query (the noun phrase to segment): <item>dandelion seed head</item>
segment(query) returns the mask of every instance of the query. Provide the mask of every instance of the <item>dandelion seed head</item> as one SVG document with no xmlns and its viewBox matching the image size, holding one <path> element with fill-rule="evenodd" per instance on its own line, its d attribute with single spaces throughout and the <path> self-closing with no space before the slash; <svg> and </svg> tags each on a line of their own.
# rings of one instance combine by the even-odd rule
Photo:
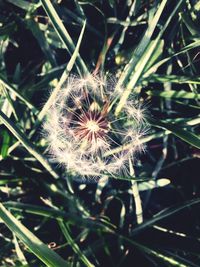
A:
<svg viewBox="0 0 200 267">
<path fill-rule="evenodd" d="M 116 89 L 116 82 L 113 78 L 107 80 L 94 75 L 89 75 L 84 78 L 79 78 L 75 76 L 70 76 L 56 96 L 54 102 L 48 112 L 47 120 L 44 124 L 44 132 L 49 146 L 48 150 L 53 160 L 65 168 L 67 171 L 89 180 L 89 177 L 95 177 L 95 179 L 106 173 L 113 175 L 117 175 L 122 172 L 125 173 L 128 171 L 127 165 L 129 158 L 133 159 L 136 151 L 141 149 L 142 145 L 139 139 L 146 133 L 145 126 L 144 110 L 141 104 L 136 103 L 136 98 L 132 100 L 128 100 L 123 110 L 121 117 L 115 117 L 114 110 L 117 104 L 116 98 L 124 91 L 122 87 Z"/>
</svg>

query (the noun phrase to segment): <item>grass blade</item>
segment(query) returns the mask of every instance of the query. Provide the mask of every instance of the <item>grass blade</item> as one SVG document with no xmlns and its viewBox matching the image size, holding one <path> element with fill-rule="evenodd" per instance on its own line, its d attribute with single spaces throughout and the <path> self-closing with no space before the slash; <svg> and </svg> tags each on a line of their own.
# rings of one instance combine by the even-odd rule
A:
<svg viewBox="0 0 200 267">
<path fill-rule="evenodd" d="M 146 31 L 142 39 L 137 47 L 133 53 L 129 62 L 126 66 L 119 80 L 118 85 L 121 85 L 126 82 L 127 79 L 130 75 L 134 68 L 134 67 L 138 62 L 138 61 L 141 57 L 145 51 L 150 42 L 152 36 L 159 19 L 167 2 L 167 0 L 163 0 L 154 16 L 154 17 Z"/>
<path fill-rule="evenodd" d="M 53 26 L 61 40 L 64 44 L 66 48 L 70 54 L 71 56 L 74 52 L 75 48 L 75 46 L 72 39 L 67 31 L 57 13 L 50 0 L 41 0 L 41 2 Z M 87 74 L 88 72 L 87 68 L 84 62 L 80 56 L 79 53 L 77 57 L 77 62 L 78 66 L 81 71 L 82 74 Z"/>
<path fill-rule="evenodd" d="M 40 152 L 37 151 L 36 147 L 34 147 L 34 146 L 25 135 L 25 134 L 21 132 L 19 128 L 15 125 L 14 124 L 4 113 L 0 111 L 0 119 L 3 123 L 8 129 L 23 145 L 28 151 L 31 154 L 38 160 L 51 175 L 55 178 L 59 178 L 59 176 L 52 168 L 48 161 L 42 156 Z"/>
<path fill-rule="evenodd" d="M 66 80 L 69 74 L 73 67 L 76 60 L 77 59 L 79 50 L 83 36 L 85 29 L 86 23 L 85 21 L 81 32 L 75 49 L 68 64 L 67 65 L 66 69 L 63 73 L 60 79 L 58 84 L 51 95 L 41 111 L 38 116 L 38 120 L 41 121 L 44 117 L 49 108 L 52 104 L 52 103 L 55 99 L 56 96 L 58 92 L 61 88 L 63 84 Z"/>
<path fill-rule="evenodd" d="M 8 83 L 4 77 L 0 74 L 0 84 L 1 84 L 7 89 L 11 92 L 15 94 L 21 101 L 25 103 L 28 108 L 33 110 L 35 112 L 37 111 L 35 107 L 23 96 L 12 86 L 9 84 Z"/>
<path fill-rule="evenodd" d="M 63 259 L 56 253 L 52 250 L 39 239 L 20 222 L 0 203 L 0 217 L 12 232 L 30 249 L 42 262 L 46 264 L 46 266 L 52 267 L 56 267 L 67 266 L 67 262 Z"/>
<path fill-rule="evenodd" d="M 82 227 L 87 228 L 89 228 L 94 231 L 98 229 L 101 230 L 106 231 L 111 231 L 108 227 L 112 226 L 110 225 L 102 222 L 89 217 L 85 217 L 84 219 L 79 215 L 75 213 L 71 212 L 66 212 L 62 210 L 54 209 L 47 207 L 29 204 L 15 202 L 13 201 L 10 201 L 2 203 L 5 207 L 15 211 L 36 215 L 49 218 L 62 220 L 66 220 L 70 223 L 77 224 Z"/>
<path fill-rule="evenodd" d="M 170 131 L 175 135 L 184 141 L 195 147 L 200 149 L 200 137 L 191 132 L 180 127 L 175 124 L 166 123 L 158 121 L 155 122 L 151 121 L 151 124 L 156 127 L 161 128 L 162 128 L 166 129 Z"/>
<path fill-rule="evenodd" d="M 142 224 L 134 228 L 133 232 L 132 230 L 132 235 L 134 235 L 138 233 L 146 228 L 151 226 L 155 223 L 156 223 L 161 220 L 178 212 L 188 207 L 191 207 L 192 205 L 199 204 L 200 202 L 200 198 L 196 199 L 194 199 L 190 201 L 188 201 L 182 204 L 183 205 L 178 205 L 165 209 L 153 216 L 153 218 L 152 218 L 147 221 L 146 221 Z"/>
<path fill-rule="evenodd" d="M 197 94 L 192 92 L 188 92 L 183 90 L 177 91 L 173 90 L 165 91 L 159 91 L 149 90 L 145 92 L 147 93 L 147 94 L 151 96 L 155 96 L 164 98 L 181 99 L 200 99 L 200 94 Z"/>
<path fill-rule="evenodd" d="M 175 9 L 169 17 L 165 24 L 154 41 L 155 42 L 150 42 L 150 38 L 149 37 L 147 42 L 146 39 L 142 40 L 142 41 L 139 45 L 143 46 L 143 42 L 145 43 L 144 48 L 141 54 L 139 55 L 135 52 L 139 60 L 135 61 L 131 60 L 128 64 L 128 71 L 125 70 L 120 78 L 118 85 L 120 85 L 131 76 L 131 78 L 125 89 L 124 93 L 123 93 L 117 106 L 115 111 L 115 115 L 118 116 L 125 104 L 134 87 L 135 87 L 140 79 L 142 74 L 155 51 L 159 46 L 160 44 L 160 40 L 163 33 L 167 27 L 173 16 L 179 7 L 183 0 L 180 0 L 177 5 Z M 158 20 L 160 17 L 162 13 L 167 1 L 162 1 L 162 2 L 159 8 L 154 17 L 153 22 L 157 24 Z M 148 34 L 152 35 L 155 28 L 156 27 L 152 28 L 151 27 L 150 25 L 150 33 L 148 33 L 148 28 L 147 31 L 147 36 L 148 38 Z"/>
<path fill-rule="evenodd" d="M 78 255 L 80 259 L 85 265 L 86 266 L 90 267 L 94 267 L 94 266 L 86 257 L 81 251 L 77 244 L 74 241 L 71 236 L 69 232 L 69 228 L 68 227 L 64 222 L 59 220 L 58 222 L 61 229 L 67 241 L 72 248 L 74 252 Z"/>
</svg>

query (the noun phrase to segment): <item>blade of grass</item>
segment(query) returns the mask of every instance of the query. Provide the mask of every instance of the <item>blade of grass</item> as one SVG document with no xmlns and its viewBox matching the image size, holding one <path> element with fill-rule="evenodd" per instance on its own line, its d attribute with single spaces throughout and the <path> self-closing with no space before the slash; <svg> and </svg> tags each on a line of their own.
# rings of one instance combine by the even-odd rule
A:
<svg viewBox="0 0 200 267">
<path fill-rule="evenodd" d="M 159 121 L 154 122 L 156 121 L 150 120 L 152 121 L 148 121 L 152 124 L 151 125 L 159 128 L 163 128 L 169 130 L 167 131 L 171 131 L 171 133 L 175 135 L 184 141 L 195 147 L 200 149 L 200 137 L 191 132 L 180 127 L 175 124 L 166 123 Z"/>
<path fill-rule="evenodd" d="M 54 171 L 49 163 L 46 159 L 29 140 L 24 133 L 22 133 L 18 127 L 2 112 L 0 110 L 0 119 L 2 122 L 13 135 L 18 139 L 31 155 L 33 155 L 44 167 L 54 178 L 59 178 L 59 175 Z"/>
<path fill-rule="evenodd" d="M 164 131 L 156 133 L 155 133 L 146 137 L 140 139 L 140 143 L 138 144 L 142 144 L 150 141 L 154 139 L 163 137 L 163 135 L 168 134 L 170 134 L 170 131 L 168 131 L 162 132 Z M 134 146 L 133 145 L 132 143 L 129 143 L 123 146 L 120 146 L 116 148 L 110 150 L 103 155 L 103 156 L 107 157 L 107 156 L 115 154 L 125 150 L 129 149 Z"/>
<path fill-rule="evenodd" d="M 106 230 L 110 232 L 110 226 L 113 229 L 112 225 L 99 221 L 89 217 L 84 217 L 84 218 L 72 212 L 66 212 L 62 210 L 54 209 L 47 207 L 29 204 L 20 203 L 12 201 L 7 201 L 9 202 L 4 202 L 3 204 L 5 207 L 15 211 L 32 214 L 44 217 L 51 218 L 59 220 L 66 220 L 69 222 L 67 223 L 77 224 L 81 227 L 88 228 L 95 231 L 98 229 L 107 231 Z"/>
<path fill-rule="evenodd" d="M 70 54 L 71 56 L 74 52 L 75 48 L 75 46 L 72 39 L 66 29 L 58 15 L 50 0 L 41 0 L 42 5 L 48 16 L 54 28 L 61 40 L 64 44 L 66 48 Z M 77 59 L 77 63 L 80 70 L 82 74 L 86 75 L 88 72 L 87 68 L 84 62 L 78 52 Z"/>
<path fill-rule="evenodd" d="M 27 1 L 21 0 L 6 0 L 19 8 L 23 9 L 27 11 L 31 10 L 35 10 L 36 9 L 41 5 L 40 2 L 36 3 L 31 3 Z"/>
<path fill-rule="evenodd" d="M 121 96 L 118 104 L 115 111 L 115 115 L 118 116 L 125 104 L 134 87 L 138 85 L 137 84 L 140 79 L 143 72 L 151 57 L 155 52 L 160 43 L 160 41 L 161 37 L 169 24 L 172 18 L 181 4 L 183 0 L 181 0 L 177 3 L 176 7 L 170 15 L 163 27 L 154 41 L 155 42 L 150 42 L 150 37 L 148 41 L 147 42 L 145 38 L 145 45 L 144 49 L 140 55 L 140 56 L 136 63 L 131 60 L 128 64 L 128 69 L 129 71 L 127 73 L 123 72 L 122 77 L 123 78 L 120 77 L 118 84 L 116 88 L 118 89 L 118 85 L 120 85 L 131 76 L 131 78 L 127 85 L 125 90 Z M 162 1 L 162 2 L 159 8 L 154 17 L 153 22 L 157 24 L 158 20 L 160 17 L 162 13 L 167 1 Z M 152 35 L 156 25 L 152 28 L 150 32 L 150 36 Z M 144 43 L 140 43 L 141 47 Z M 137 58 L 138 56 L 136 52 Z M 144 42 L 143 39 L 142 42 Z M 148 28 L 147 31 L 148 33 Z M 137 64 L 137 69 L 136 67 Z M 133 70 L 133 75 L 132 73 Z"/>
<path fill-rule="evenodd" d="M 188 51 L 192 49 L 196 48 L 200 46 L 200 40 L 198 39 L 196 40 L 190 44 L 182 48 L 181 51 L 178 52 L 173 54 L 170 56 L 161 60 L 155 64 L 151 67 L 150 68 L 150 69 L 143 74 L 143 79 L 145 79 L 151 75 L 153 73 L 161 66 L 165 63 L 172 59 L 172 58 L 187 52 Z"/>
<path fill-rule="evenodd" d="M 7 89 L 11 92 L 15 94 L 21 101 L 25 103 L 27 107 L 33 111 L 35 113 L 37 111 L 35 107 L 23 96 L 13 87 L 15 86 L 12 86 L 9 84 L 8 83 L 5 78 L 4 78 L 2 74 L 0 74 L 0 84 L 1 84 Z"/>
<path fill-rule="evenodd" d="M 187 108 L 198 109 L 200 109 L 200 106 L 192 104 L 182 102 L 182 101 L 172 99 L 173 102 L 179 105 L 183 106 Z"/>
<path fill-rule="evenodd" d="M 13 103 L 13 98 L 15 98 L 15 95 L 7 90 L 2 85 L 2 91 L 5 96 L 5 99 L 1 109 L 9 118 L 13 112 L 13 114 L 14 116 L 17 121 L 19 120 L 15 109 Z"/>
<path fill-rule="evenodd" d="M 59 256 L 59 255 L 52 250 L 39 239 L 29 230 L 20 222 L 0 203 L 0 217 L 11 231 L 36 255 L 42 262 L 46 264 L 46 266 L 53 267 L 55 267 L 68 266 L 66 261 Z"/>
<path fill-rule="evenodd" d="M 183 90 L 177 91 L 173 90 L 167 91 L 161 91 L 149 90 L 145 92 L 147 93 L 147 94 L 151 96 L 153 96 L 165 98 L 182 99 L 200 99 L 200 94 L 197 94 L 192 92 L 188 92 Z"/>
<path fill-rule="evenodd" d="M 121 238 L 125 240 L 133 245 L 137 248 L 142 252 L 146 254 L 148 254 L 160 259 L 167 263 L 167 266 L 185 267 L 189 267 L 189 265 L 186 265 L 184 260 L 179 261 L 181 260 L 176 256 L 174 254 L 173 257 L 163 253 L 159 251 L 157 251 L 146 246 L 131 239 L 124 236 L 120 235 L 120 239 Z M 192 266 L 194 267 L 194 265 L 190 265 Z"/>
<path fill-rule="evenodd" d="M 59 220 L 58 219 L 58 223 L 67 241 L 72 248 L 74 252 L 78 255 L 80 259 L 85 265 L 86 266 L 90 267 L 94 267 L 94 266 L 81 251 L 77 244 L 75 242 L 72 238 L 70 234 L 68 225 L 66 225 L 63 221 Z"/>
<path fill-rule="evenodd" d="M 139 233 L 141 231 L 151 226 L 159 221 L 176 213 L 186 208 L 188 208 L 192 206 L 200 203 L 200 198 L 196 199 L 195 199 L 182 203 L 184 204 L 178 205 L 176 205 L 165 209 L 153 216 L 154 217 L 146 221 L 142 224 L 138 226 L 135 227 L 132 232 L 132 236 Z"/>
<path fill-rule="evenodd" d="M 33 35 L 36 39 L 41 49 L 46 57 L 49 61 L 52 66 L 53 67 L 57 66 L 56 59 L 54 53 L 52 53 L 52 52 L 44 34 L 40 29 L 38 25 L 39 24 L 35 22 L 34 18 L 30 16 L 30 18 L 29 18 L 25 21 L 27 25 L 27 28 L 31 31 Z"/>
<path fill-rule="evenodd" d="M 18 141 L 16 141 L 13 145 L 9 147 L 7 151 L 7 155 L 8 155 L 20 145 L 20 142 Z M 3 158 L 2 155 L 0 155 L 0 162 Z"/>
<path fill-rule="evenodd" d="M 131 59 L 123 71 L 122 75 L 121 75 L 117 86 L 120 86 L 125 83 L 128 78 L 133 70 L 135 65 L 137 64 L 143 54 L 145 50 L 149 44 L 152 36 L 157 24 L 160 17 L 162 13 L 167 2 L 167 0 L 163 0 L 160 5 L 156 13 L 155 14 L 153 19 L 149 25 L 142 39 L 137 47 L 134 51 L 131 57 Z"/>
<path fill-rule="evenodd" d="M 28 264 L 28 263 L 19 245 L 16 235 L 13 233 L 13 241 L 15 246 L 15 250 L 19 261 L 21 262 L 22 266 L 27 266 Z"/>
<path fill-rule="evenodd" d="M 3 138 L 2 142 L 1 151 L 0 149 L 1 158 L 3 159 L 7 157 L 8 151 L 10 144 L 10 138 L 11 140 L 10 136 L 6 130 L 2 130 L 1 134 L 2 140 Z"/>
<path fill-rule="evenodd" d="M 188 119 L 182 118 L 177 118 L 162 120 L 162 122 L 167 123 L 177 123 L 175 124 L 179 126 L 182 125 L 180 126 L 184 125 L 184 127 L 187 126 L 191 126 L 200 125 L 200 117 L 195 117 L 193 118 L 186 118 Z"/>
<path fill-rule="evenodd" d="M 149 78 L 148 81 L 151 82 L 158 82 L 162 83 L 166 82 L 182 84 L 184 83 L 195 84 L 200 84 L 200 78 L 198 77 L 187 76 L 171 75 L 152 74 Z"/>
<path fill-rule="evenodd" d="M 139 191 L 138 189 L 138 185 L 136 180 L 132 180 L 131 183 L 131 189 L 133 196 L 135 205 L 135 209 L 136 219 L 138 225 L 142 223 L 143 223 L 143 211 L 142 204 Z M 129 167 L 130 175 L 134 177 L 135 176 L 135 172 L 133 166 L 133 165 L 130 158 L 129 159 Z"/>
<path fill-rule="evenodd" d="M 47 112 L 50 107 L 55 99 L 56 96 L 58 92 L 61 88 L 63 84 L 66 80 L 69 75 L 70 71 L 71 71 L 78 56 L 78 54 L 81 43 L 85 29 L 86 25 L 86 21 L 85 21 L 82 29 L 76 46 L 69 62 L 67 65 L 66 69 L 63 73 L 58 83 L 58 84 L 49 98 L 43 108 L 40 112 L 38 116 L 38 120 L 40 121 L 43 119 Z"/>
</svg>

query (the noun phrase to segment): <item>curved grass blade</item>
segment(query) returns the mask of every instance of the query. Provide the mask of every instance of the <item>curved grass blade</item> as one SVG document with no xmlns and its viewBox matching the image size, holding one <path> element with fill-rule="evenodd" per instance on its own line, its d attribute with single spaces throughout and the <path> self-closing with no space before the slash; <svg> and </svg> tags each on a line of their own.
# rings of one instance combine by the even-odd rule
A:
<svg viewBox="0 0 200 267">
<path fill-rule="evenodd" d="M 124 240 L 135 246 L 137 248 L 142 252 L 146 254 L 148 254 L 157 258 L 161 260 L 167 264 L 167 266 L 186 267 L 195 267 L 197 266 L 190 262 L 191 264 L 192 265 L 188 265 L 188 261 L 176 255 L 171 253 L 171 255 L 167 251 L 167 253 L 165 252 L 157 251 L 148 247 L 147 246 L 137 242 L 134 240 L 127 237 L 123 235 L 118 234 L 118 238 L 119 237 Z M 140 226 L 136 227 L 139 228 Z"/>
<path fill-rule="evenodd" d="M 69 222 L 67 223 L 77 224 L 81 227 L 87 228 L 87 227 L 94 231 L 99 230 L 106 231 L 110 232 L 113 227 L 114 226 L 109 223 L 104 222 L 106 221 L 100 221 L 92 219 L 94 218 L 87 217 L 83 218 L 75 213 L 71 212 L 66 212 L 62 210 L 54 209 L 47 207 L 30 204 L 20 203 L 12 201 L 7 201 L 9 202 L 4 202 L 3 204 L 5 207 L 15 211 L 28 213 L 44 217 L 51 218 L 59 220 L 66 220 Z"/>
<path fill-rule="evenodd" d="M 25 134 L 21 132 L 19 128 L 15 125 L 14 124 L 4 113 L 0 111 L 0 119 L 3 123 L 8 129 L 23 145 L 28 151 L 31 154 L 38 160 L 51 175 L 55 178 L 59 178 L 59 175 L 54 171 L 49 163 L 40 152 L 38 152 L 36 148 L 29 140 L 25 135 Z"/>
<path fill-rule="evenodd" d="M 63 259 L 56 253 L 52 250 L 39 239 L 29 230 L 10 213 L 0 202 L 0 217 L 11 231 L 36 255 L 39 259 L 49 267 L 55 267 L 68 266 L 66 261 Z"/>
<path fill-rule="evenodd" d="M 142 224 L 134 228 L 132 232 L 132 235 L 138 234 L 138 233 L 146 228 L 151 226 L 159 221 L 176 213 L 184 209 L 193 205 L 198 204 L 200 203 L 200 198 L 196 199 L 195 199 L 186 202 L 181 205 L 176 205 L 165 209 L 153 216 L 153 218 L 152 218 L 147 221 L 146 221 Z"/>
<path fill-rule="evenodd" d="M 187 52 L 188 51 L 192 49 L 196 48 L 200 46 L 200 40 L 198 39 L 191 43 L 192 44 L 187 45 L 181 49 L 182 50 L 178 52 L 173 54 L 170 56 L 161 60 L 153 65 L 149 70 L 144 73 L 142 78 L 144 79 L 148 77 L 153 73 L 161 66 L 167 62 L 172 59 L 172 58 Z"/>
<path fill-rule="evenodd" d="M 193 133 L 180 127 L 181 126 L 177 126 L 177 124 L 163 123 L 165 122 L 157 121 L 155 122 L 152 120 L 148 122 L 152 123 L 150 124 L 152 125 L 159 128 L 163 128 L 169 130 L 170 132 L 178 137 L 184 141 L 195 147 L 200 149 L 200 137 Z"/>
</svg>

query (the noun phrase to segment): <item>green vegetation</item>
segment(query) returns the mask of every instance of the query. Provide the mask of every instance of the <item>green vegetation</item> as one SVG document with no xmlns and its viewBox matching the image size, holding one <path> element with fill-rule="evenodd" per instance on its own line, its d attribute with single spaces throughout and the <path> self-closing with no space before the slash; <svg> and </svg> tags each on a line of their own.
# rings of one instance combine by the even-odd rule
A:
<svg viewBox="0 0 200 267">
<path fill-rule="evenodd" d="M 200 120 L 200 67 L 200 29 L 200 0 L 159 1 L 141 0 L 126 1 L 80 0 L 63 1 L 37 0 L 0 0 L 0 267 L 16 266 L 51 267 L 107 266 L 120 267 L 124 266 L 155 267 L 173 266 L 186 267 L 200 267 L 200 245 L 199 235 L 200 229 L 200 182 L 199 178 Z M 43 126 L 50 108 L 54 104 L 57 94 L 64 87 L 69 76 L 74 74 L 83 79 L 90 73 L 100 76 L 111 76 L 115 78 L 116 90 L 121 89 L 108 109 L 113 109 L 113 117 L 124 124 L 124 109 L 129 101 L 138 99 L 146 115 L 148 133 L 140 138 L 139 145 L 145 145 L 145 153 L 138 153 L 133 163 L 130 157 L 125 166 L 128 171 L 113 175 L 107 170 L 98 178 L 84 180 L 72 171 L 67 171 L 57 162 L 49 157 L 47 150 L 49 143 L 43 132 Z M 126 144 L 121 143 L 104 154 L 107 158 L 131 149 L 132 143 Z M 128 119 L 126 127 L 134 123 Z"/>
</svg>

